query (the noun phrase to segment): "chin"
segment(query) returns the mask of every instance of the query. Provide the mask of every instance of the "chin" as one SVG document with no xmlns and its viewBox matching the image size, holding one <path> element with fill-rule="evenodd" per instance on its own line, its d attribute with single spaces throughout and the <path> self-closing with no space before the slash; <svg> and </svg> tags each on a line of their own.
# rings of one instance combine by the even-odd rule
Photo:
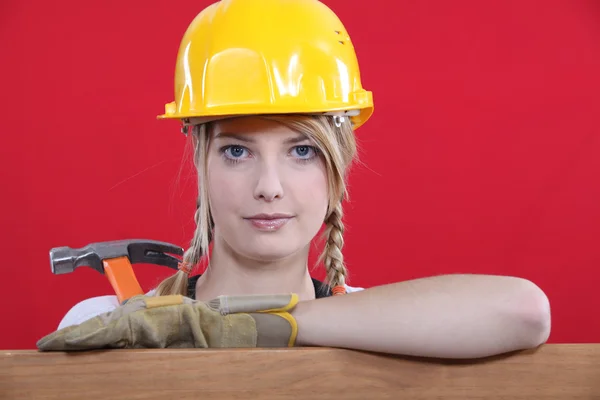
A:
<svg viewBox="0 0 600 400">
<path fill-rule="evenodd" d="M 238 247 L 237 252 L 245 257 L 259 261 L 277 261 L 288 257 L 296 253 L 304 248 L 306 244 L 298 243 L 292 243 L 289 238 L 276 238 L 274 234 L 272 237 L 264 238 L 253 238 L 253 240 L 246 240 L 243 245 Z"/>
</svg>

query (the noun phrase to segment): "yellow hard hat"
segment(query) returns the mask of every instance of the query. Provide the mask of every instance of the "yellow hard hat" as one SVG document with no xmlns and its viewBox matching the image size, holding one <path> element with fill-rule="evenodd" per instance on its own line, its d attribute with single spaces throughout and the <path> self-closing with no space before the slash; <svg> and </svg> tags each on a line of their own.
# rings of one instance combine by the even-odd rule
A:
<svg viewBox="0 0 600 400">
<path fill-rule="evenodd" d="M 222 0 L 209 6 L 198 14 L 185 32 L 178 52 L 175 73 L 175 101 L 165 105 L 165 113 L 158 119 L 181 119 L 186 124 L 194 124 L 231 116 L 273 114 L 319 114 L 348 116 L 356 129 L 366 122 L 373 112 L 372 93 L 363 89 L 355 49 L 342 23 L 332 10 L 317 0 Z"/>
</svg>

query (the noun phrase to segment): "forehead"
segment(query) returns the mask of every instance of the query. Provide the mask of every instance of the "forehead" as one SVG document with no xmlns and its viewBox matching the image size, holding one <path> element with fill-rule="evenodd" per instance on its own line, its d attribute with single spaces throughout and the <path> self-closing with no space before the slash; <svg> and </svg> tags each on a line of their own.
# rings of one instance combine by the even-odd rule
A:
<svg viewBox="0 0 600 400">
<path fill-rule="evenodd" d="M 257 117 L 239 117 L 215 121 L 212 123 L 211 134 L 212 137 L 221 137 L 233 134 L 238 135 L 258 136 L 261 135 L 278 136 L 284 139 L 294 137 L 303 136 L 298 132 L 287 126 L 281 123 L 263 118 Z"/>
</svg>

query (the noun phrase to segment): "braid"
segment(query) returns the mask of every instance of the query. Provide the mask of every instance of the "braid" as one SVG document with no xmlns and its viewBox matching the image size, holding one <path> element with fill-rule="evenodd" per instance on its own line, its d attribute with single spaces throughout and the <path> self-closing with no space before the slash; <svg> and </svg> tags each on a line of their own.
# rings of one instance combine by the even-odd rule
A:
<svg viewBox="0 0 600 400">
<path fill-rule="evenodd" d="M 177 273 L 161 282 L 156 289 L 156 295 L 158 296 L 179 294 L 184 296 L 188 296 L 188 279 L 193 267 L 197 265 L 203 256 L 208 253 L 209 244 L 212 240 L 212 229 L 214 225 L 208 206 L 208 195 L 205 189 L 199 184 L 200 194 L 197 200 L 197 205 L 194 217 L 196 228 L 188 249 L 184 253 L 182 262 L 183 266 Z M 195 151 L 197 161 L 199 154 L 203 154 L 207 145 L 205 135 L 206 129 L 204 125 L 192 127 L 194 134 L 198 139 Z M 199 168 L 199 172 L 206 173 L 205 168 Z"/>
<path fill-rule="evenodd" d="M 178 295 L 188 296 L 188 279 L 192 269 L 199 261 L 203 253 L 201 244 L 203 236 L 199 224 L 197 224 L 190 246 L 184 253 L 182 264 L 189 268 L 183 268 L 173 275 L 161 282 L 157 288 L 156 293 L 157 296 L 172 295 Z M 200 213 L 200 209 L 198 209 L 195 214 L 195 220 L 197 220 Z"/>
<path fill-rule="evenodd" d="M 347 274 L 344 262 L 342 250 L 344 243 L 343 235 L 344 233 L 344 226 L 342 221 L 343 213 L 342 204 L 340 201 L 331 212 L 325 221 L 326 227 L 324 234 L 326 238 L 326 242 L 322 258 L 324 258 L 324 264 L 327 274 L 327 281 L 330 287 L 334 289 L 334 294 L 346 293 L 340 289 L 344 288 Z"/>
</svg>

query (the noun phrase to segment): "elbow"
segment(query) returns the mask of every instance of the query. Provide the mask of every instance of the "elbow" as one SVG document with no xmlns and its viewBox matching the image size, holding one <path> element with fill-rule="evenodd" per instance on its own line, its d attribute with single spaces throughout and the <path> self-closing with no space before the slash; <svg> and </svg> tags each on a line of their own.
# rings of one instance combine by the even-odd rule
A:
<svg viewBox="0 0 600 400">
<path fill-rule="evenodd" d="M 522 348 L 535 348 L 547 342 L 550 335 L 551 327 L 551 318 L 550 303 L 548 298 L 541 288 L 532 282 L 527 280 L 520 280 L 520 288 L 518 292 L 517 301 L 513 303 L 515 308 L 512 311 L 513 316 L 516 316 L 516 322 L 519 327 L 518 331 L 521 332 Z"/>
</svg>

